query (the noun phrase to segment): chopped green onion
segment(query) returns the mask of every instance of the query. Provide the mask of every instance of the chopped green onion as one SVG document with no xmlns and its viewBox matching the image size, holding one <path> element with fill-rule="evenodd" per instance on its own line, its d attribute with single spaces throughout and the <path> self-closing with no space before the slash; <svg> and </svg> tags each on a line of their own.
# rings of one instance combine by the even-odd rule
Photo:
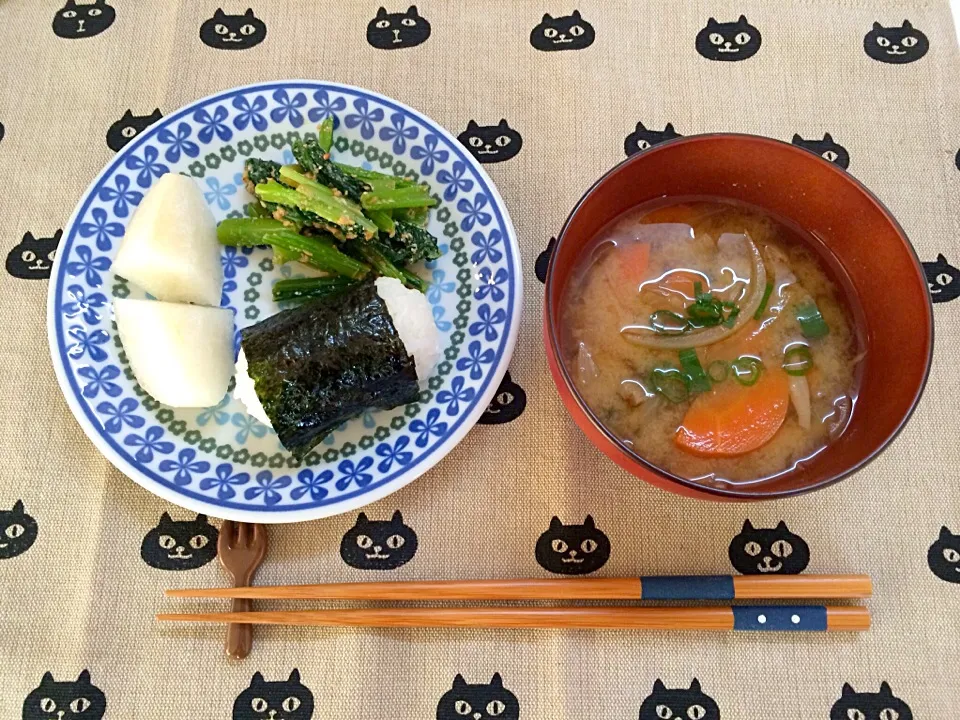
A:
<svg viewBox="0 0 960 720">
<path fill-rule="evenodd" d="M 761 300 L 761 302 L 753 316 L 754 320 L 760 320 L 766 308 L 773 289 L 773 283 L 768 282 L 765 287 Z"/>
<path fill-rule="evenodd" d="M 651 383 L 655 391 L 672 403 L 677 404 L 686 401 L 689 397 L 689 391 L 686 375 L 676 368 L 657 369 L 651 371 Z"/>
<path fill-rule="evenodd" d="M 753 386 L 759 379 L 763 365 L 761 361 L 757 358 L 749 356 L 741 356 L 731 363 L 731 369 L 736 380 L 743 386 Z"/>
<path fill-rule="evenodd" d="M 711 326 L 720 324 L 722 317 L 722 309 L 719 303 L 712 302 L 712 296 L 706 295 L 700 295 L 696 301 L 687 308 L 687 313 L 691 320 L 701 323 L 705 326 Z"/>
<path fill-rule="evenodd" d="M 801 328 L 802 334 L 809 339 L 816 339 L 826 336 L 829 332 L 829 328 L 814 301 L 810 302 L 797 307 L 795 311 L 796 316 Z"/>
<path fill-rule="evenodd" d="M 332 114 L 326 117 L 318 126 L 318 143 L 325 153 L 329 153 L 332 147 L 333 141 L 334 119 Z"/>
<path fill-rule="evenodd" d="M 694 349 L 684 349 L 679 352 L 679 356 L 681 368 L 689 380 L 689 390 L 696 392 L 708 392 L 711 388 L 710 380 L 704 370 Z"/>
<path fill-rule="evenodd" d="M 792 376 L 801 376 L 806 375 L 813 366 L 813 359 L 808 346 L 801 344 L 792 346 L 786 350 L 783 357 L 782 367 L 786 373 Z"/>
<path fill-rule="evenodd" d="M 686 319 L 677 313 L 667 310 L 659 310 L 650 315 L 650 322 L 654 331 L 660 334 L 676 335 L 681 334 L 686 331 L 688 327 L 688 323 Z"/>
<path fill-rule="evenodd" d="M 730 312 L 722 324 L 727 328 L 733 328 L 740 311 L 740 308 L 733 303 L 726 302 L 722 304 L 724 308 L 730 310 Z"/>
<path fill-rule="evenodd" d="M 706 371 L 711 381 L 718 383 L 725 381 L 729 374 L 730 369 L 728 363 L 722 360 L 714 360 L 708 367 Z"/>
<path fill-rule="evenodd" d="M 703 287 L 702 282 L 694 281 L 695 301 L 686 307 L 686 318 L 671 311 L 665 310 L 658 310 L 650 316 L 653 331 L 662 334 L 682 334 L 694 329 L 717 326 L 722 324 L 728 328 L 733 328 L 740 309 L 735 303 L 714 298 L 710 292 L 702 293 Z"/>
</svg>

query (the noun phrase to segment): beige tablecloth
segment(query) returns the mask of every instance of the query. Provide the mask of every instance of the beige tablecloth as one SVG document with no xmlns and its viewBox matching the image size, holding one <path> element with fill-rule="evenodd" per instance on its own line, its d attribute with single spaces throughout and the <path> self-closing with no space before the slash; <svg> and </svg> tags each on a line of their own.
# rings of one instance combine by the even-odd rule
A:
<svg viewBox="0 0 960 720">
<path fill-rule="evenodd" d="M 223 657 L 221 627 L 158 627 L 154 612 L 194 605 L 163 600 L 162 588 L 222 583 L 218 562 L 178 574 L 149 567 L 140 557 L 141 541 L 167 511 L 175 521 L 194 517 L 152 496 L 113 469 L 82 433 L 60 394 L 50 363 L 45 328 L 46 280 L 5 276 L 0 283 L 0 508 L 21 508 L 38 523 L 36 543 L 19 556 L 0 559 L 0 716 L 33 718 L 59 716 L 36 709 L 51 692 L 90 700 L 87 716 L 58 705 L 65 718 L 227 718 L 257 671 L 268 681 L 288 680 L 294 667 L 314 698 L 314 719 L 430 718 L 459 673 L 470 684 L 489 683 L 497 672 L 525 718 L 632 718 L 659 679 L 668 688 L 688 688 L 695 677 L 726 719 L 827 718 L 844 692 L 877 693 L 885 681 L 892 695 L 852 698 L 835 717 L 909 718 L 949 718 L 960 712 L 960 585 L 934 575 L 926 558 L 943 525 L 959 534 L 957 346 L 960 302 L 936 303 L 936 355 L 929 388 L 913 421 L 884 455 L 855 477 L 814 495 L 750 506 L 688 501 L 645 486 L 597 453 L 565 415 L 546 368 L 540 335 L 542 289 L 533 264 L 587 185 L 624 156 L 624 140 L 637 126 L 686 134 L 722 130 L 819 140 L 826 133 L 849 154 L 849 170 L 888 204 L 934 272 L 938 301 L 957 294 L 958 230 L 958 52 L 947 3 L 843 0 L 612 2 L 582 0 L 575 6 L 596 33 L 592 45 L 564 52 L 542 52 L 529 39 L 546 12 L 557 18 L 575 10 L 565 2 L 420 0 L 416 11 L 431 24 L 430 38 L 415 47 L 385 51 L 365 39 L 379 3 L 247 0 L 268 31 L 255 47 L 229 52 L 202 43 L 199 27 L 218 10 L 215 0 L 116 0 L 88 19 L 88 33 L 74 38 L 57 0 L 6 0 L 0 4 L 0 239 L 14 256 L 23 236 L 54 237 L 90 180 L 112 156 L 106 131 L 125 114 L 168 113 L 197 97 L 246 82 L 294 77 L 335 80 L 377 90 L 414 106 L 454 132 L 504 119 L 524 138 L 517 157 L 487 166 L 517 225 L 524 265 L 523 326 L 510 371 L 527 396 L 526 412 L 509 424 L 478 426 L 445 460 L 410 486 L 365 510 L 371 518 L 387 519 L 398 509 L 420 539 L 414 560 L 383 575 L 350 568 L 339 557 L 340 538 L 356 521 L 355 514 L 270 530 L 270 554 L 257 579 L 262 583 L 388 579 L 550 576 L 535 562 L 534 545 L 553 517 L 580 524 L 589 513 L 611 541 L 611 555 L 599 575 L 732 573 L 727 548 L 745 522 L 771 529 L 782 521 L 810 546 L 809 572 L 866 572 L 875 578 L 874 630 L 860 636 L 601 632 L 361 631 L 258 629 L 253 655 L 239 664 Z M 763 38 L 758 53 L 740 62 L 720 62 L 698 55 L 694 39 L 710 18 L 733 24 L 741 14 Z M 875 24 L 903 29 L 905 19 L 930 42 L 925 55 L 903 65 L 878 61 L 864 51 L 864 37 Z M 258 717 L 244 695 L 240 718 Z M 248 3 L 230 2 L 224 13 L 244 13 Z M 286 718 L 308 718 L 304 703 Z M 845 714 L 859 701 L 865 715 Z M 903 51 L 920 55 L 924 42 Z"/>
</svg>

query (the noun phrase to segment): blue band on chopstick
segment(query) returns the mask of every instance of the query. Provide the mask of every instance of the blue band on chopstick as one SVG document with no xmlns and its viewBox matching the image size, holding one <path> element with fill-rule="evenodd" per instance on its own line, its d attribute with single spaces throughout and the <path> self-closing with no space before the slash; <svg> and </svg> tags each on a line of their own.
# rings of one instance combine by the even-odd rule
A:
<svg viewBox="0 0 960 720">
<path fill-rule="evenodd" d="M 734 630 L 771 631 L 827 631 L 827 611 L 825 606 L 805 606 L 733 606 Z"/>
<path fill-rule="evenodd" d="M 646 600 L 731 600 L 735 598 L 734 591 L 733 577 L 729 575 L 703 576 L 659 576 L 641 577 L 641 599 Z"/>
</svg>

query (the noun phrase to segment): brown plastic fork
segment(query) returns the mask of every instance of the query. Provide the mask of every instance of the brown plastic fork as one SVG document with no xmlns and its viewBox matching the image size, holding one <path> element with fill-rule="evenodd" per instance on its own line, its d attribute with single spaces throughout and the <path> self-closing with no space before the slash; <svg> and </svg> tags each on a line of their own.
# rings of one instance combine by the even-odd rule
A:
<svg viewBox="0 0 960 720">
<path fill-rule="evenodd" d="M 221 564 L 228 574 L 232 576 L 235 587 L 249 587 L 254 574 L 264 558 L 267 547 L 267 535 L 265 525 L 224 520 L 221 527 L 218 540 L 218 553 Z M 252 646 L 252 625 L 232 623 L 228 626 L 226 642 L 226 651 L 229 656 L 238 659 L 244 659 L 249 654 Z M 236 598 L 233 602 L 233 612 L 247 612 L 251 610 L 251 599 Z"/>
</svg>

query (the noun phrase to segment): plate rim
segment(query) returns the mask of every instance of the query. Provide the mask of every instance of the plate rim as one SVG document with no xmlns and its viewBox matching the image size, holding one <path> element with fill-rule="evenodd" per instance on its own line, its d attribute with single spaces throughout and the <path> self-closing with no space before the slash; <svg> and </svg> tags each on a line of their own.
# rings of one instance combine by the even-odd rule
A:
<svg viewBox="0 0 960 720">
<path fill-rule="evenodd" d="M 446 440 L 418 462 L 394 478 L 369 491 L 346 497 L 340 502 L 299 509 L 268 508 L 243 509 L 220 506 L 180 493 L 149 477 L 117 453 L 96 429 L 79 401 L 59 355 L 58 321 L 61 315 L 55 311 L 64 252 L 57 252 L 51 271 L 47 292 L 47 326 L 48 346 L 59 388 L 72 414 L 89 440 L 116 469 L 149 492 L 181 508 L 213 517 L 238 521 L 278 524 L 307 521 L 346 513 L 376 502 L 406 486 L 431 469 L 452 451 L 474 427 L 496 393 L 507 371 L 515 349 L 523 314 L 523 286 L 522 261 L 515 228 L 506 205 L 498 189 L 480 163 L 469 152 L 463 152 L 463 158 L 484 182 L 494 204 L 502 214 L 508 242 L 513 250 L 511 268 L 515 275 L 515 289 L 510 316 L 511 325 L 499 363 L 488 377 L 488 381 L 472 410 L 461 418 L 459 425 Z M 306 85 L 318 90 L 326 88 L 369 96 L 421 119 L 431 126 L 456 149 L 459 142 L 445 127 L 425 114 L 400 101 L 366 88 L 318 79 L 289 78 L 234 86 L 200 97 L 172 111 L 163 119 L 179 117 L 198 107 L 238 93 L 274 89 L 278 86 Z M 144 133 L 115 154 L 94 177 L 80 196 L 64 228 L 64 234 L 69 237 L 92 193 L 104 177 L 114 170 L 119 157 L 133 153 L 148 137 Z"/>
</svg>

